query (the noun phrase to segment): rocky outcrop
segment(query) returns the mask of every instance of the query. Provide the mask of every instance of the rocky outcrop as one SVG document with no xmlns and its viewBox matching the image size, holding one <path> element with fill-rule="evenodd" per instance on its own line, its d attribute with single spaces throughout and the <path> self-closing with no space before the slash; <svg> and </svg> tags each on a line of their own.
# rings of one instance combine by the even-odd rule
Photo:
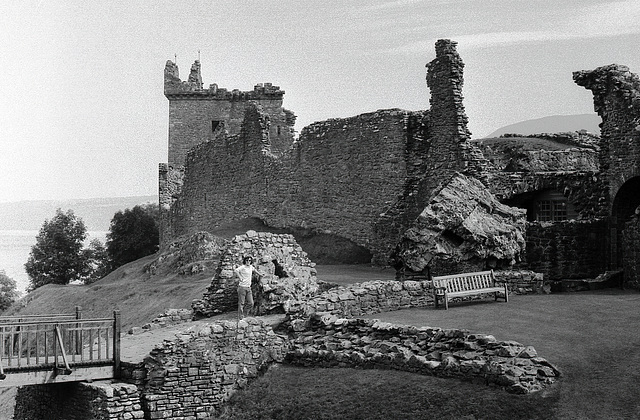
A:
<svg viewBox="0 0 640 420">
<path fill-rule="evenodd" d="M 190 275 L 200 273 L 213 268 L 217 263 L 224 247 L 227 242 L 225 239 L 215 236 L 207 232 L 198 232 L 188 237 L 178 239 L 169 244 L 160 254 L 157 259 L 150 263 L 144 269 L 151 274 L 163 274 L 175 272 L 185 275 Z"/>
<path fill-rule="evenodd" d="M 413 226 L 406 231 L 395 253 L 396 267 L 416 272 L 422 271 L 429 266 L 432 270 L 432 274 L 445 274 L 454 272 L 475 271 L 488 267 L 492 268 L 509 266 L 519 260 L 525 249 L 525 236 L 526 211 L 501 204 L 477 179 L 470 178 L 458 173 L 437 193 L 432 198 L 415 222 Z"/>
<path fill-rule="evenodd" d="M 237 291 L 238 279 L 234 272 L 234 268 L 242 263 L 243 256 L 252 256 L 256 267 L 264 275 L 252 285 L 256 314 L 264 314 L 284 311 L 283 305 L 290 300 L 304 300 L 316 294 L 319 288 L 316 278 L 315 264 L 308 259 L 307 255 L 297 243 L 292 235 L 250 231 L 243 235 L 238 235 L 232 239 L 222 254 L 218 268 L 210 286 L 202 299 L 194 301 L 192 305 L 196 317 L 206 317 L 216 314 L 237 310 Z"/>
</svg>

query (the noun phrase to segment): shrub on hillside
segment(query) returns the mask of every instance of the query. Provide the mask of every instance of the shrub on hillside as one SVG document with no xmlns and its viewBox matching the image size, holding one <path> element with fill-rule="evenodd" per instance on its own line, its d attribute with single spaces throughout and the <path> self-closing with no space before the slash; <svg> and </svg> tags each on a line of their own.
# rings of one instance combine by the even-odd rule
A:
<svg viewBox="0 0 640 420">
<path fill-rule="evenodd" d="M 109 232 L 107 234 L 106 248 L 112 270 L 117 268 L 125 264 L 156 252 L 159 247 L 159 233 L 157 219 L 158 210 L 156 205 L 137 205 L 131 209 L 127 209 L 116 213 L 111 221 Z"/>
<path fill-rule="evenodd" d="M 16 281 L 7 275 L 4 270 L 0 270 L 0 312 L 5 310 L 19 297 L 19 293 L 17 290 L 17 286 Z"/>
</svg>

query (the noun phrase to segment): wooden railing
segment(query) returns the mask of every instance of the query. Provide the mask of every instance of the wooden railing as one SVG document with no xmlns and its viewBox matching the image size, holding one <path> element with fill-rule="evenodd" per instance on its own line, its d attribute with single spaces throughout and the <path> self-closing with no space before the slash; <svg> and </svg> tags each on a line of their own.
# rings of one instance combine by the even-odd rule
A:
<svg viewBox="0 0 640 420">
<path fill-rule="evenodd" d="M 52 371 L 54 376 L 71 375 L 74 370 L 89 372 L 86 368 L 113 365 L 112 377 L 116 376 L 120 366 L 120 311 L 114 311 L 113 318 L 82 319 L 79 307 L 74 314 L 30 315 L 31 316 L 0 317 L 0 380 L 4 380 L 13 373 L 41 371 Z M 56 381 L 64 381 L 63 378 Z"/>
</svg>

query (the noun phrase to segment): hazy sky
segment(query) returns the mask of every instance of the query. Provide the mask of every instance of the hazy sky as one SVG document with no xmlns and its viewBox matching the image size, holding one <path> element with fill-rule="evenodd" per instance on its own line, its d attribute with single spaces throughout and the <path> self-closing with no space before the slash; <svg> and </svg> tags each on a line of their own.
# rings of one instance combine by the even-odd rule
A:
<svg viewBox="0 0 640 420">
<path fill-rule="evenodd" d="M 318 1 L 308 0 L 108 1 L 3 0 L 0 4 L 0 26 L 2 78 L 0 82 L 0 201 L 145 195 L 157 194 L 157 166 L 167 160 L 168 102 L 163 95 L 163 71 L 166 60 L 177 58 L 181 79 L 186 79 L 191 64 L 200 53 L 204 86 L 214 83 L 229 89 L 251 90 L 256 83 L 272 82 L 286 91 L 284 106 L 298 115 L 297 130 L 314 121 L 349 116 L 384 108 L 427 109 L 429 94 L 425 82 L 425 64 L 434 58 L 434 42 L 441 37 L 456 40 L 465 66 L 465 105 L 473 137 L 482 137 L 496 129 L 515 122 L 551 115 L 593 113 L 592 94 L 572 82 L 571 72 L 614 63 L 628 65 L 633 72 L 640 73 L 640 1 L 568 0 L 426 0 Z"/>
</svg>

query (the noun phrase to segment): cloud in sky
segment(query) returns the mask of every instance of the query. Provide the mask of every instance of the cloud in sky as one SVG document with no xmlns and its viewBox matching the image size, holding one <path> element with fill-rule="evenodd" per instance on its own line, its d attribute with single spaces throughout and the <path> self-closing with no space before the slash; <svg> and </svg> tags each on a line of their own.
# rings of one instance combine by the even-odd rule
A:
<svg viewBox="0 0 640 420">
<path fill-rule="evenodd" d="M 578 8 L 573 7 L 560 9 L 544 23 L 536 19 L 538 29 L 529 27 L 524 24 L 520 25 L 521 30 L 510 31 L 491 30 L 515 25 L 506 23 L 502 25 L 483 24 L 480 30 L 469 33 L 451 33 L 451 27 L 441 29 L 436 25 L 432 27 L 414 28 L 410 31 L 417 35 L 423 35 L 429 32 L 429 38 L 418 40 L 384 50 L 384 53 L 395 53 L 408 54 L 421 53 L 429 49 L 436 38 L 450 38 L 456 40 L 467 50 L 520 44 L 583 39 L 606 38 L 627 35 L 640 34 L 640 2 L 636 0 L 625 0 L 597 4 Z M 392 3 L 398 7 L 403 3 L 414 3 L 419 0 L 400 0 Z M 470 21 L 468 26 L 472 27 L 474 23 Z M 435 29 L 439 34 L 431 34 Z M 499 14 L 495 20 L 501 20 Z"/>
</svg>

